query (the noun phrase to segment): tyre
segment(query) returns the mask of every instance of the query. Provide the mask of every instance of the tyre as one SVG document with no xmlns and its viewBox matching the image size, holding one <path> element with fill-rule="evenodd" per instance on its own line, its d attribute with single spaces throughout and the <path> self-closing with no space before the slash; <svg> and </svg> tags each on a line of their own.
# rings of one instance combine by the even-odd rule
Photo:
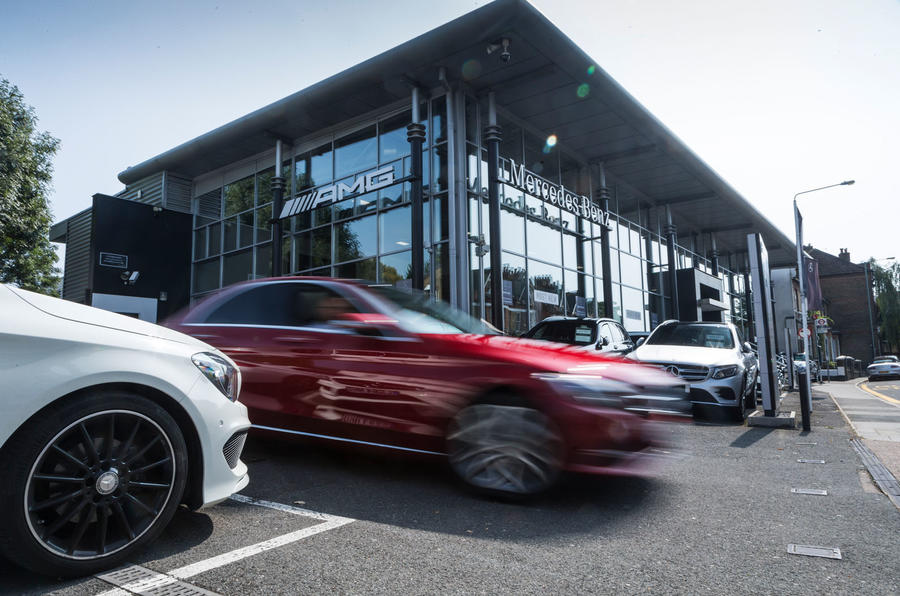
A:
<svg viewBox="0 0 900 596">
<path fill-rule="evenodd" d="M 500 496 L 522 497 L 538 494 L 553 485 L 559 476 L 563 461 L 563 441 L 554 424 L 541 411 L 528 407 L 484 403 L 472 405 L 459 412 L 450 425 L 447 437 L 448 456 L 451 467 L 461 480 L 478 491 Z"/>
<path fill-rule="evenodd" d="M 187 477 L 187 447 L 177 424 L 164 409 L 152 401 L 135 394 L 118 391 L 82 395 L 40 414 L 17 431 L 0 455 L 0 468 L 7 473 L 0 493 L 0 551 L 15 562 L 36 572 L 57 576 L 87 575 L 118 564 L 154 538 L 173 517 L 183 494 Z"/>
</svg>

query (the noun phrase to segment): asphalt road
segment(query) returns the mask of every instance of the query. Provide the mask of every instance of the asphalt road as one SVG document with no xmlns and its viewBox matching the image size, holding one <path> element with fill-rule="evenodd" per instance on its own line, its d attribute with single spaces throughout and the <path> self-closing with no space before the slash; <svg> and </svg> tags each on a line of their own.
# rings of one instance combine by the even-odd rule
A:
<svg viewBox="0 0 900 596">
<path fill-rule="evenodd" d="M 895 405 L 900 405 L 900 379 L 886 380 L 878 380 L 870 382 L 864 382 L 862 385 L 867 389 L 875 393 L 881 399 L 888 398 L 886 401 Z"/>
<path fill-rule="evenodd" d="M 392 458 L 315 446 L 249 441 L 245 457 L 251 469 L 251 483 L 243 494 L 290 507 L 279 509 L 231 500 L 202 512 L 181 511 L 161 538 L 133 562 L 220 594 L 433 593 L 730 593 L 887 594 L 900 592 L 900 513 L 872 484 L 848 443 L 851 432 L 828 397 L 815 399 L 812 434 L 731 424 L 698 424 L 667 427 L 677 445 L 668 451 L 657 476 L 649 479 L 567 477 L 556 490 L 532 502 L 510 503 L 481 498 L 462 489 L 441 462 Z M 101 594 L 113 586 L 93 578 L 66 582 L 26 574 L 0 560 L 0 592 L 19 594 Z M 789 543 L 841 548 L 842 561 L 787 554 Z M 827 489 L 828 496 L 795 495 L 790 488 Z M 799 463 L 797 459 L 822 459 L 824 464 Z M 787 398 L 782 408 L 798 410 Z M 316 518 L 298 508 L 324 514 Z"/>
</svg>

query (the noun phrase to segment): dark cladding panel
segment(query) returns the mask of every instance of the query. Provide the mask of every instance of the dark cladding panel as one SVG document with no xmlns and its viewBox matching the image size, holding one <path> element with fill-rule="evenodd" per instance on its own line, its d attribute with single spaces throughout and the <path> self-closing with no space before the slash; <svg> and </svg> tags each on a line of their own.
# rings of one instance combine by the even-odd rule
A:
<svg viewBox="0 0 900 596">
<path fill-rule="evenodd" d="M 62 298 L 79 303 L 85 303 L 85 296 L 90 284 L 92 220 L 92 210 L 88 209 L 67 220 L 65 267 L 63 283 Z"/>
</svg>

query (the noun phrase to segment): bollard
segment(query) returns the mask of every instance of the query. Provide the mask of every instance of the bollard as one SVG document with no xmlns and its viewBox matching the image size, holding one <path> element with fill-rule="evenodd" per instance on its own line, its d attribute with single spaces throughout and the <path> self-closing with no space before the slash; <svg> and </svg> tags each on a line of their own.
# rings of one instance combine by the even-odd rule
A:
<svg viewBox="0 0 900 596">
<path fill-rule="evenodd" d="M 798 379 L 800 400 L 802 424 L 803 431 L 807 432 L 811 431 L 810 420 L 810 389 L 808 376 L 806 371 L 800 371 L 798 374 Z"/>
</svg>

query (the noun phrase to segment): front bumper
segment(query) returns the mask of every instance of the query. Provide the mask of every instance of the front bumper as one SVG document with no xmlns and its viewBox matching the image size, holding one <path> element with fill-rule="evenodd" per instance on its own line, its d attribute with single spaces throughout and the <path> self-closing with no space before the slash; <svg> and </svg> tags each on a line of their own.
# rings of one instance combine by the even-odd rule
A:
<svg viewBox="0 0 900 596">
<path fill-rule="evenodd" d="M 720 380 L 708 379 L 704 381 L 690 383 L 690 401 L 694 404 L 700 404 L 726 407 L 739 406 L 745 389 L 742 375 L 736 375 L 729 378 Z"/>
<path fill-rule="evenodd" d="M 247 486 L 249 479 L 247 467 L 240 459 L 240 454 L 243 447 L 243 439 L 250 427 L 246 406 L 239 402 L 232 402 L 226 398 L 204 376 L 200 374 L 189 395 L 191 404 L 195 409 L 195 422 L 201 445 L 203 464 L 202 493 L 202 506 L 206 507 L 222 501 Z"/>
</svg>

